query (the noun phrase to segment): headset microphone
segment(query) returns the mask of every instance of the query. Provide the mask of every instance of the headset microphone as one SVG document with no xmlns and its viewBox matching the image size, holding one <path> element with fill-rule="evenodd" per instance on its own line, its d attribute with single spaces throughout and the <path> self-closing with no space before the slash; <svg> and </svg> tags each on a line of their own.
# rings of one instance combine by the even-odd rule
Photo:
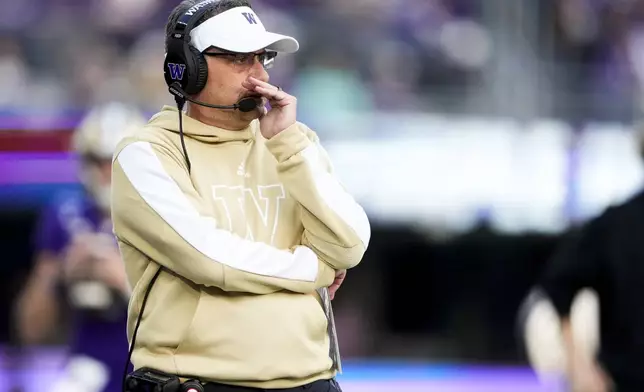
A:
<svg viewBox="0 0 644 392">
<path fill-rule="evenodd" d="M 254 110 L 258 107 L 258 103 L 256 98 L 247 97 L 239 101 L 236 105 L 238 110 L 242 112 L 250 112 Z"/>
<path fill-rule="evenodd" d="M 181 87 L 179 83 L 173 83 L 169 88 L 170 93 L 176 97 L 178 101 L 188 101 L 201 106 L 218 109 L 227 109 L 238 110 L 242 112 L 250 112 L 256 109 L 258 105 L 258 101 L 254 98 L 248 97 L 241 100 L 237 103 L 233 105 L 215 105 L 195 100 L 187 96 L 185 92 Z"/>
</svg>

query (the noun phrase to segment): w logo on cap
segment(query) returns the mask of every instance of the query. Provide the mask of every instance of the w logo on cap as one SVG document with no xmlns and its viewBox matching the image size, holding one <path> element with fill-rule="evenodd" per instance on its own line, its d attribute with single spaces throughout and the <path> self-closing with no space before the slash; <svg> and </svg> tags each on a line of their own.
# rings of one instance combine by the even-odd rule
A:
<svg viewBox="0 0 644 392">
<path fill-rule="evenodd" d="M 185 64 L 182 64 L 168 63 L 169 73 L 170 71 L 170 76 L 172 80 L 183 80 L 184 73 L 185 69 Z"/>
<path fill-rule="evenodd" d="M 250 24 L 257 24 L 254 13 L 244 12 L 241 14 L 244 15 L 244 16 L 249 23 Z"/>
</svg>

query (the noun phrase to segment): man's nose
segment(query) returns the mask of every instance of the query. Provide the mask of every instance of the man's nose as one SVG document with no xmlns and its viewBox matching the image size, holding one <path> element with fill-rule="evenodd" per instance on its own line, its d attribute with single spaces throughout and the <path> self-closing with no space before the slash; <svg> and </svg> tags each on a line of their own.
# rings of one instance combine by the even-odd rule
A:
<svg viewBox="0 0 644 392">
<path fill-rule="evenodd" d="M 250 71 L 250 76 L 267 83 L 269 82 L 270 77 L 268 73 L 264 67 L 261 62 L 256 59 L 255 59 L 254 63 Z"/>
</svg>

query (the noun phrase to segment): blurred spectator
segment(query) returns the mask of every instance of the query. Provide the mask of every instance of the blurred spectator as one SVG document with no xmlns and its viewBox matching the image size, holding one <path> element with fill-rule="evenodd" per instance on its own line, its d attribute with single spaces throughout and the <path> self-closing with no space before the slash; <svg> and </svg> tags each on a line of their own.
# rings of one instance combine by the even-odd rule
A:
<svg viewBox="0 0 644 392">
<path fill-rule="evenodd" d="M 30 74 L 21 49 L 20 45 L 16 42 L 6 39 L 0 39 L 0 73 L 3 79 L 2 83 L 3 87 L 0 91 L 0 108 L 12 108 L 19 107 L 25 104 L 22 100 L 25 92 Z"/>
<path fill-rule="evenodd" d="M 68 339 L 70 352 L 63 377 L 48 390 L 55 392 L 81 391 L 98 392 L 117 392 L 121 390 L 121 380 L 127 356 L 126 320 L 130 289 L 116 241 L 113 236 L 110 214 L 110 192 L 112 155 L 121 137 L 132 127 L 143 124 L 144 120 L 137 112 L 117 103 L 96 108 L 85 118 L 74 136 L 73 146 L 80 159 L 79 177 L 84 190 L 55 196 L 41 215 L 35 235 L 35 266 L 16 304 L 17 331 L 22 344 L 37 345 L 47 341 L 57 329 L 66 308 L 72 309 L 73 321 L 72 336 Z"/>
<path fill-rule="evenodd" d="M 644 362 L 644 344 L 642 344 L 641 331 L 644 326 L 644 273 L 641 261 L 644 256 L 644 249 L 640 239 L 644 230 L 644 190 L 640 192 L 625 202 L 608 208 L 602 214 L 586 223 L 583 228 L 566 239 L 549 264 L 544 275 L 537 285 L 554 307 L 561 321 L 561 333 L 565 355 L 566 376 L 573 392 L 606 392 L 610 391 L 629 392 L 641 391 L 644 385 L 644 377 L 640 371 Z M 595 291 L 599 309 L 598 315 L 599 329 L 598 350 L 575 337 L 571 313 L 572 302 L 583 289 Z M 596 326 L 592 317 L 586 319 L 584 328 L 593 330 Z"/>
<path fill-rule="evenodd" d="M 353 65 L 352 53 L 338 48 L 320 46 L 316 49 L 311 66 L 307 66 L 299 72 L 293 87 L 293 94 L 298 97 L 298 109 L 300 117 L 308 123 L 322 135 L 327 134 L 331 122 L 340 124 L 346 121 L 346 116 L 356 113 L 367 113 L 373 110 L 371 94 Z M 350 132 L 350 136 L 363 136 L 370 130 L 350 129 L 344 129 L 343 132 Z"/>
</svg>

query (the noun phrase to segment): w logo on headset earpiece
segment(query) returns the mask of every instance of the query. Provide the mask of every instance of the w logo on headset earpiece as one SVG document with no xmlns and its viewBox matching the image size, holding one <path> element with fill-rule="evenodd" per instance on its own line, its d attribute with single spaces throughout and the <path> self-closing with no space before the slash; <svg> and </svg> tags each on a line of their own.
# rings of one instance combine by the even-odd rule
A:
<svg viewBox="0 0 644 392">
<path fill-rule="evenodd" d="M 185 64 L 168 63 L 169 73 L 170 71 L 170 76 L 172 80 L 183 80 L 183 78 L 186 66 Z"/>
</svg>

